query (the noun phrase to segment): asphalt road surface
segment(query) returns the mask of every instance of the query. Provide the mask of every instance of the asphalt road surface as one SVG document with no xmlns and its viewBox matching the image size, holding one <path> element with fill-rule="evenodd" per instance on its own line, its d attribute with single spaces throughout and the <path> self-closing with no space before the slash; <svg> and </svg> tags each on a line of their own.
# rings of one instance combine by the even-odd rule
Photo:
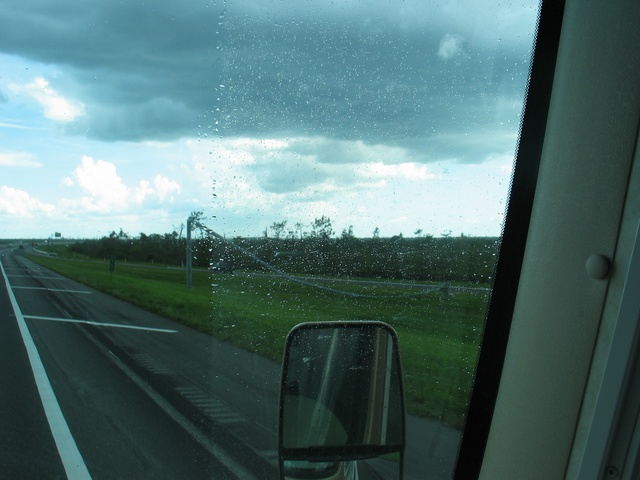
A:
<svg viewBox="0 0 640 480">
<path fill-rule="evenodd" d="M 212 478 L 277 479 L 277 401 L 281 366 L 103 294 L 43 268 L 25 258 L 18 250 L 2 249 L 0 258 L 0 379 L 4 391 L 0 396 L 0 478 Z M 405 478 L 449 478 L 460 433 L 443 425 L 410 417 L 408 421 Z"/>
</svg>

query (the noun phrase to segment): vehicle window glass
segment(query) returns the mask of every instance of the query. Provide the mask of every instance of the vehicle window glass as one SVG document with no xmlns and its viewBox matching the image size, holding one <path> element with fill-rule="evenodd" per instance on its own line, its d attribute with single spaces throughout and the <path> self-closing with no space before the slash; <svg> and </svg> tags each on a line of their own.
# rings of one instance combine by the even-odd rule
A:
<svg viewBox="0 0 640 480">
<path fill-rule="evenodd" d="M 228 241 L 215 244 L 214 255 L 238 266 L 238 276 L 214 278 L 214 328 L 267 355 L 273 338 L 281 338 L 289 328 L 302 321 L 374 319 L 386 321 L 398 331 L 405 375 L 408 439 L 404 478 L 449 478 L 453 469 L 468 401 L 495 264 L 526 85 L 537 10 L 535 2 L 522 6 L 453 6 L 440 9 L 418 3 L 359 5 L 339 2 L 320 9 L 293 8 L 289 5 L 265 8 L 230 7 L 223 28 L 224 80 L 218 89 L 221 113 L 210 153 L 216 196 L 212 207 L 217 217 L 211 224 L 228 234 Z M 253 205 L 243 218 L 229 212 L 232 206 L 249 204 Z M 232 246 L 238 244 L 269 263 L 266 267 Z M 252 277 L 257 270 L 266 274 L 260 279 Z"/>
<path fill-rule="evenodd" d="M 151 389 L 150 398 L 162 399 L 213 442 L 216 461 L 228 461 L 259 479 L 275 476 L 280 363 L 287 333 L 300 322 L 371 320 L 387 322 L 398 334 L 406 395 L 407 427 L 404 479 L 451 477 L 468 404 L 500 240 L 533 46 L 538 2 L 321 1 L 235 2 L 222 1 L 92 2 L 91 6 L 65 0 L 50 5 L 37 0 L 7 0 L 0 7 L 0 59 L 4 67 L 0 85 L 0 239 L 16 256 L 55 270 L 202 334 L 196 342 L 150 347 L 137 337 L 81 324 L 104 351 L 114 352 Z M 135 324 L 134 315 L 102 317 L 81 299 L 63 307 L 74 321 Z M 14 283 L 30 329 L 35 332 L 50 315 L 22 296 L 35 285 Z M 370 469 L 385 477 L 387 465 L 377 459 L 359 473 L 364 479 Z M 339 467 L 329 463 L 318 466 L 315 479 Z M 203 362 L 204 368 L 193 374 L 196 362 Z M 97 472 L 89 454 L 88 471 Z M 73 410 L 61 400 L 62 412 Z"/>
</svg>

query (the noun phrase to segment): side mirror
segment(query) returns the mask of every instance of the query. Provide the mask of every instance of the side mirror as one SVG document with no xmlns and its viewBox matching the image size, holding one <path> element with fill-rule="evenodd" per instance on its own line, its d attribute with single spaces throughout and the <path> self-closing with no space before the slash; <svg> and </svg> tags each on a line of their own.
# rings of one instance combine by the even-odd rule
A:
<svg viewBox="0 0 640 480">
<path fill-rule="evenodd" d="M 296 326 L 288 335 L 284 354 L 279 405 L 279 462 L 281 479 L 315 479 L 402 478 L 405 441 L 405 416 L 402 374 L 396 332 L 383 322 L 358 321 L 307 323 Z M 367 477 L 369 471 L 376 471 L 378 476 Z"/>
</svg>

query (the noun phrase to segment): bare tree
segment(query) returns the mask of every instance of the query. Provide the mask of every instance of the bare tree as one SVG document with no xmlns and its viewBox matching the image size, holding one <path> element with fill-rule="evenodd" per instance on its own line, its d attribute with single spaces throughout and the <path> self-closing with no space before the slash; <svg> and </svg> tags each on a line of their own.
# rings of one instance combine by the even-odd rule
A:
<svg viewBox="0 0 640 480">
<path fill-rule="evenodd" d="M 334 233 L 332 228 L 332 224 L 330 218 L 323 215 L 322 217 L 315 219 L 311 225 L 312 231 L 312 236 L 317 238 L 326 239 L 330 238 Z"/>
<path fill-rule="evenodd" d="M 353 225 L 350 225 L 348 229 L 343 229 L 341 234 L 341 238 L 345 239 L 348 238 L 354 238 Z"/>
<path fill-rule="evenodd" d="M 274 235 L 276 239 L 280 239 L 281 236 L 284 232 L 286 227 L 287 221 L 286 220 L 279 222 L 275 222 L 271 225 L 270 229 L 272 230 Z"/>
</svg>

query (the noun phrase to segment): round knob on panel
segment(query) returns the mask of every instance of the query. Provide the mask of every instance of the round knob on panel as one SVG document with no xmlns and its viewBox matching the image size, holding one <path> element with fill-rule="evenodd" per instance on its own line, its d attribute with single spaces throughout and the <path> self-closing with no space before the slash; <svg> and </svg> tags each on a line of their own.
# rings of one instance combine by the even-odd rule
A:
<svg viewBox="0 0 640 480">
<path fill-rule="evenodd" d="M 610 270 L 610 261 L 606 256 L 598 254 L 592 254 L 587 260 L 586 265 L 586 269 L 587 273 L 591 278 L 596 279 L 603 279 L 607 278 Z"/>
</svg>

